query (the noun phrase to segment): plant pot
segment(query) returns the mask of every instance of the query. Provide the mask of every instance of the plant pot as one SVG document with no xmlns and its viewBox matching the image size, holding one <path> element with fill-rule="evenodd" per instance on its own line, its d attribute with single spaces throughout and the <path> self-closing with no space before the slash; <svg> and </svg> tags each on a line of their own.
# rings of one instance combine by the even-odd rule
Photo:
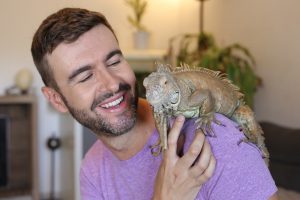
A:
<svg viewBox="0 0 300 200">
<path fill-rule="evenodd" d="M 133 33 L 134 47 L 136 49 L 147 49 L 149 45 L 149 39 L 150 35 L 149 32 L 143 31 L 137 31 Z"/>
</svg>

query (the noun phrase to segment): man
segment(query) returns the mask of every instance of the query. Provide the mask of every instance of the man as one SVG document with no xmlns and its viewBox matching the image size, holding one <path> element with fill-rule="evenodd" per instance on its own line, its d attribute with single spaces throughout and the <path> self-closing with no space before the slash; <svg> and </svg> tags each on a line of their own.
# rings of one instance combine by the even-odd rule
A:
<svg viewBox="0 0 300 200">
<path fill-rule="evenodd" d="M 138 98 L 136 92 L 136 80 L 132 70 L 124 58 L 118 44 L 117 39 L 111 27 L 102 14 L 82 9 L 72 8 L 67 8 L 61 10 L 45 19 L 35 34 L 31 49 L 35 64 L 45 84 L 42 90 L 44 95 L 59 112 L 69 112 L 79 122 L 93 131 L 99 139 L 88 152 L 82 164 L 80 176 L 81 184 L 81 195 L 83 200 L 116 199 L 244 199 L 276 199 L 276 186 L 257 149 L 250 145 L 244 143 L 237 145 L 243 136 L 234 123 L 220 114 L 216 117 L 226 126 L 212 125 L 218 137 L 208 138 L 210 145 L 201 132 L 196 132 L 192 119 L 185 123 L 182 116 L 177 117 L 169 132 L 168 143 L 168 149 L 158 156 L 152 156 L 150 147 L 157 142 L 158 134 L 155 128 L 151 108 L 146 100 Z M 211 148 L 214 154 L 212 157 Z"/>
</svg>

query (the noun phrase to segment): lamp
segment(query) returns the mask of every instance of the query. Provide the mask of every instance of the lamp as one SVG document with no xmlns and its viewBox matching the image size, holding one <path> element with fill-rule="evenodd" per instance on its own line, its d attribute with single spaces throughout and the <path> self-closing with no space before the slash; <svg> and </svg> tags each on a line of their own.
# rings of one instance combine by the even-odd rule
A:
<svg viewBox="0 0 300 200">
<path fill-rule="evenodd" d="M 200 30 L 199 28 L 200 33 L 203 33 L 204 27 L 203 28 L 204 24 L 204 20 L 203 22 L 204 14 L 204 1 L 208 1 L 206 0 L 196 0 L 200 2 L 199 15 L 199 26 Z"/>
<path fill-rule="evenodd" d="M 51 152 L 51 165 L 50 182 L 50 194 L 49 198 L 43 199 L 44 200 L 59 200 L 59 198 L 55 197 L 55 153 L 54 151 L 61 147 L 61 142 L 60 138 L 59 138 L 53 134 L 52 136 L 47 139 L 46 145 L 49 149 Z"/>
</svg>

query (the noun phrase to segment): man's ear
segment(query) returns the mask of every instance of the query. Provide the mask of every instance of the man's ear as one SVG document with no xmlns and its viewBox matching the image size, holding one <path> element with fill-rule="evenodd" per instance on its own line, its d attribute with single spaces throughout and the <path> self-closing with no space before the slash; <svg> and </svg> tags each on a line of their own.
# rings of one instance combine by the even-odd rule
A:
<svg viewBox="0 0 300 200">
<path fill-rule="evenodd" d="M 63 113 L 68 112 L 68 109 L 63 101 L 61 96 L 57 91 L 52 88 L 44 86 L 41 90 L 42 90 L 42 92 L 47 99 L 52 105 L 55 109 Z"/>
</svg>

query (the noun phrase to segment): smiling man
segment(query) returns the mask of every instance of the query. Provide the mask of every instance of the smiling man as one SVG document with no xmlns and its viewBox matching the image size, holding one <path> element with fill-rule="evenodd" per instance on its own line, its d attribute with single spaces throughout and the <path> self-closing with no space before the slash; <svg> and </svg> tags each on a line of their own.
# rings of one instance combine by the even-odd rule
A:
<svg viewBox="0 0 300 200">
<path fill-rule="evenodd" d="M 276 186 L 257 149 L 247 144 L 237 145 L 237 141 L 241 139 L 242 134 L 233 122 L 218 114 L 218 118 L 225 126 L 214 125 L 217 138 L 206 139 L 201 132 L 196 132 L 192 119 L 184 123 L 184 119 L 181 115 L 175 120 L 168 134 L 168 149 L 158 156 L 152 156 L 150 147 L 157 142 L 158 134 L 155 128 L 151 107 L 145 99 L 138 99 L 135 75 L 127 62 L 124 58 L 113 30 L 103 15 L 99 13 L 77 8 L 65 8 L 51 15 L 43 21 L 34 36 L 31 49 L 35 64 L 43 80 L 45 85 L 42 89 L 44 95 L 59 112 L 68 112 L 80 123 L 93 131 L 97 135 L 98 140 L 85 156 L 81 168 L 80 179 L 81 195 L 83 200 L 119 199 L 126 200 L 169 199 L 241 199 L 245 200 L 276 199 Z M 178 156 L 177 152 L 183 152 L 182 156 Z M 212 155 L 211 146 L 215 155 Z"/>
<path fill-rule="evenodd" d="M 63 43 L 57 46 L 51 55 L 46 56 L 48 63 L 52 68 L 53 75 L 58 85 L 59 90 L 63 97 L 63 102 L 67 107 L 61 106 L 60 102 L 55 102 L 59 109 L 63 112 L 70 111 L 74 118 L 100 136 L 102 135 L 111 136 L 116 136 L 128 131 L 134 126 L 137 101 L 137 96 L 135 93 L 135 77 L 127 62 L 125 61 L 121 51 L 119 49 L 118 44 L 112 32 L 104 26 L 97 26 L 85 34 L 84 37 L 80 37 L 75 42 L 69 43 Z M 52 88 L 44 87 L 42 92 L 50 99 L 56 93 Z M 101 51 L 104 47 L 108 50 Z"/>
</svg>

